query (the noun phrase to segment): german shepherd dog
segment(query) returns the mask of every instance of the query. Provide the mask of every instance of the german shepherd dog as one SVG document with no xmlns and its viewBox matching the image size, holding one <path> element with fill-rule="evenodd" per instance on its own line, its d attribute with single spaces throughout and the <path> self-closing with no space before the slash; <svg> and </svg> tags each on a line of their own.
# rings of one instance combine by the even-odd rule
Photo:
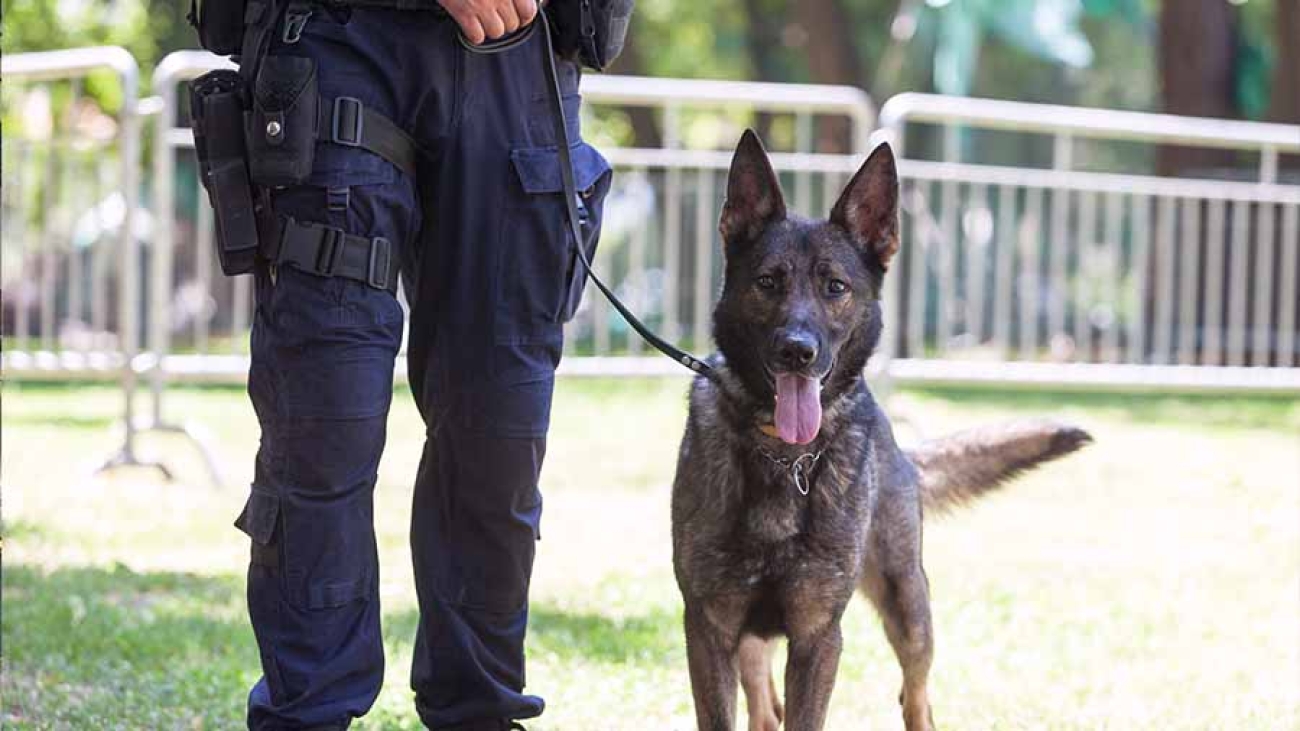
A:
<svg viewBox="0 0 1300 731">
<path fill-rule="evenodd" d="M 712 375 L 695 379 L 673 490 L 672 523 L 675 575 L 685 603 L 684 621 L 692 689 L 700 731 L 730 731 L 734 728 L 737 679 L 745 691 L 751 731 L 775 731 L 785 718 L 791 731 L 823 729 L 842 645 L 840 618 L 855 589 L 860 589 L 876 607 L 904 674 L 900 701 L 907 731 L 929 731 L 933 726 L 927 690 L 933 636 L 926 574 L 922 565 L 922 512 L 968 501 L 1019 472 L 1081 448 L 1091 436 L 1076 428 L 1039 420 L 957 434 L 906 452 L 896 445 L 889 422 L 865 384 L 863 370 L 882 333 L 880 294 L 883 277 L 899 247 L 898 181 L 892 149 L 879 145 L 851 180 L 825 222 L 787 214 L 777 177 L 756 134 L 747 130 L 734 153 L 720 225 L 726 258 L 724 290 L 713 317 L 717 348 Z M 783 708 L 770 667 L 774 642 L 782 634 L 789 640 Z"/>
</svg>

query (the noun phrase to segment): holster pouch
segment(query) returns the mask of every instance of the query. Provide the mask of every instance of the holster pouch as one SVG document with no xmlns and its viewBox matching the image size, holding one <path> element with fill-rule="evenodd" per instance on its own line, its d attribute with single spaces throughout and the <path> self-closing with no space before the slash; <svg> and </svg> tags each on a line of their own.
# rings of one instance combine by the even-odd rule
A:
<svg viewBox="0 0 1300 731">
<path fill-rule="evenodd" d="M 257 211 L 249 175 L 244 135 L 245 83 L 237 71 L 216 69 L 191 82 L 191 115 L 200 175 L 215 213 L 218 258 L 224 275 L 235 275 L 249 272 L 253 268 L 258 246 Z"/>
<path fill-rule="evenodd" d="M 634 0 L 583 0 L 580 4 L 580 36 L 577 49 L 580 63 L 597 71 L 603 71 L 611 65 L 623 49 L 634 6 Z"/>
<path fill-rule="evenodd" d="M 246 0 L 192 0 L 188 18 L 189 22 L 195 27 L 202 47 L 216 54 L 228 56 L 239 53 L 244 33 L 246 9 Z"/>
<path fill-rule="evenodd" d="M 263 58 L 253 86 L 252 107 L 247 118 L 246 137 L 251 178 L 257 185 L 273 187 L 291 186 L 305 182 L 312 170 L 317 132 L 319 96 L 316 64 L 311 58 L 281 55 Z"/>
<path fill-rule="evenodd" d="M 586 67 L 599 71 L 606 70 L 623 50 L 635 0 L 552 0 L 547 7 L 547 17 L 551 23 L 555 50 L 561 57 L 576 61 Z"/>
</svg>

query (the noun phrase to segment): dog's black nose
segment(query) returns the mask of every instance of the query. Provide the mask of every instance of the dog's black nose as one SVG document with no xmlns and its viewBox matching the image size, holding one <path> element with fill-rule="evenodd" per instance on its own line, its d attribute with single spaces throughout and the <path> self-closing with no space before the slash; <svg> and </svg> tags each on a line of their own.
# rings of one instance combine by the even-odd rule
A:
<svg viewBox="0 0 1300 731">
<path fill-rule="evenodd" d="M 795 331 L 785 330 L 778 333 L 775 339 L 775 353 L 778 363 L 783 369 L 793 371 L 805 368 L 813 362 L 818 353 L 818 346 L 816 338 L 811 334 L 805 331 Z"/>
</svg>

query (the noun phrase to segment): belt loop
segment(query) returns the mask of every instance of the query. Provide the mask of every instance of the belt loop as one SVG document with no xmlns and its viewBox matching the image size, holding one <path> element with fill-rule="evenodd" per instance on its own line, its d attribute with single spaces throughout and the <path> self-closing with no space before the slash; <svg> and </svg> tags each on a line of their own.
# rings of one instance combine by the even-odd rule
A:
<svg viewBox="0 0 1300 731">
<path fill-rule="evenodd" d="M 390 286 L 389 278 L 392 260 L 391 242 L 383 237 L 377 237 L 372 240 L 371 245 L 367 277 L 367 282 L 371 287 L 382 290 L 388 290 Z"/>
<path fill-rule="evenodd" d="M 364 127 L 363 104 L 358 98 L 341 96 L 334 99 L 331 129 L 331 141 L 336 144 L 353 147 L 357 147 L 361 145 Z"/>
</svg>

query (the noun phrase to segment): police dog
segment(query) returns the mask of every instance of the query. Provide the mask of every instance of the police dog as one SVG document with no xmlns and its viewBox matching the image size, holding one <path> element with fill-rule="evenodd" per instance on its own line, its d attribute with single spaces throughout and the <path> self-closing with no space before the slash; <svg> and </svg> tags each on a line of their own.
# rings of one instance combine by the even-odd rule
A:
<svg viewBox="0 0 1300 731">
<path fill-rule="evenodd" d="M 873 602 L 903 671 L 901 705 L 907 731 L 929 731 L 933 726 L 927 690 L 933 636 L 926 576 L 922 564 L 922 512 L 968 501 L 1019 472 L 1078 449 L 1091 438 L 1079 429 L 1040 420 L 962 433 L 905 452 L 896 445 L 889 422 L 865 384 L 862 371 L 882 332 L 880 294 L 883 277 L 899 248 L 898 178 L 890 147 L 881 144 L 850 181 L 825 222 L 787 214 L 778 180 L 757 135 L 747 130 L 734 153 L 720 225 L 726 258 L 724 290 L 713 317 L 717 348 L 712 375 L 695 380 L 672 496 L 673 569 L 685 603 L 684 621 L 693 696 L 700 731 L 730 731 L 734 727 L 737 679 L 745 691 L 751 731 L 776 731 L 784 717 L 791 731 L 822 730 L 842 647 L 840 617 L 856 588 Z M 789 639 L 783 708 L 770 670 L 773 644 L 780 635 Z"/>
</svg>

